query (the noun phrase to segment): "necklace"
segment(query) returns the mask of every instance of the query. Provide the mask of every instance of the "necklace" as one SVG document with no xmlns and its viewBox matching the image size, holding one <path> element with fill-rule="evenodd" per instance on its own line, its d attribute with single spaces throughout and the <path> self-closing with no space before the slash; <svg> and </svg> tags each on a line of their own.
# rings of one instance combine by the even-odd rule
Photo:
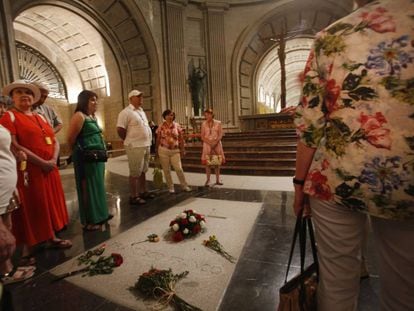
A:
<svg viewBox="0 0 414 311">
<path fill-rule="evenodd" d="M 44 137 L 45 141 L 47 145 L 51 145 L 52 143 L 52 138 L 49 136 L 47 134 L 44 128 L 40 122 L 38 118 L 38 114 L 33 114 L 31 111 L 30 114 L 27 114 L 23 111 L 15 107 L 14 108 L 16 111 L 21 113 L 26 117 L 32 122 L 40 128 Z M 33 119 L 33 118 L 36 120 L 35 122 Z"/>
</svg>

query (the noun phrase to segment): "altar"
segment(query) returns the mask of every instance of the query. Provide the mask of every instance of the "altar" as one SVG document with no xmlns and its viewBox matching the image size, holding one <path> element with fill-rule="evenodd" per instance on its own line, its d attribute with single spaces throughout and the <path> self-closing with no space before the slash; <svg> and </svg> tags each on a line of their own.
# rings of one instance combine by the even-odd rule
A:
<svg viewBox="0 0 414 311">
<path fill-rule="evenodd" d="M 284 113 L 274 113 L 270 114 L 261 114 L 253 115 L 239 116 L 240 124 L 240 128 L 242 132 L 254 131 L 259 130 L 272 130 L 277 129 L 296 128 L 293 122 L 293 118 L 290 114 Z"/>
</svg>

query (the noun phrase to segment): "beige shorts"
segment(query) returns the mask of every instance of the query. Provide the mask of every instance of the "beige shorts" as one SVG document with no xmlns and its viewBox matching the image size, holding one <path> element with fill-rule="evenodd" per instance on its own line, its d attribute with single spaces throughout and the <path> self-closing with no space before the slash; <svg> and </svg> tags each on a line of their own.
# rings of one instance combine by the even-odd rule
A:
<svg viewBox="0 0 414 311">
<path fill-rule="evenodd" d="M 148 171 L 150 156 L 150 147 L 130 147 L 126 146 L 126 152 L 128 160 L 129 166 L 129 171 L 130 177 L 139 177 L 142 173 L 146 173 Z"/>
</svg>

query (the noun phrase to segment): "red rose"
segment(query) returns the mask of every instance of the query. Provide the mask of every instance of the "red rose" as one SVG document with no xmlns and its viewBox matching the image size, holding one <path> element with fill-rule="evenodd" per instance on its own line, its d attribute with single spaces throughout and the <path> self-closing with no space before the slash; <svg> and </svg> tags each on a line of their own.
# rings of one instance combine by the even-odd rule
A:
<svg viewBox="0 0 414 311">
<path fill-rule="evenodd" d="M 328 80 L 325 86 L 325 100 L 326 104 L 329 114 L 330 114 L 338 109 L 337 100 L 340 94 L 341 88 L 338 84 L 337 86 L 335 79 L 331 79 L 329 80 Z"/>
<path fill-rule="evenodd" d="M 308 193 L 312 196 L 314 196 L 322 200 L 330 200 L 332 197 L 332 193 L 330 188 L 327 184 L 327 177 L 320 172 L 321 171 L 314 170 L 313 171 L 309 173 L 308 178 L 311 182 L 311 184 L 307 183 L 306 185 L 306 189 Z"/>
<path fill-rule="evenodd" d="M 198 224 L 196 224 L 193 228 L 192 232 L 195 234 L 199 233 L 201 230 L 201 226 Z"/>
<path fill-rule="evenodd" d="M 173 235 L 173 239 L 175 242 L 179 242 L 183 240 L 184 240 L 184 238 L 183 234 L 179 231 L 175 232 Z"/>
<path fill-rule="evenodd" d="M 193 210 L 191 209 L 186 211 L 188 213 L 193 213 Z"/>
<path fill-rule="evenodd" d="M 123 258 L 120 254 L 116 253 L 112 253 L 111 255 L 113 259 L 114 265 L 115 267 L 119 267 L 123 262 Z"/>
<path fill-rule="evenodd" d="M 375 10 L 376 11 L 370 12 L 364 12 L 361 16 L 364 22 L 367 23 L 367 27 L 378 33 L 395 32 L 396 28 L 395 21 L 394 21 L 392 16 L 390 15 L 386 16 L 385 13 L 388 11 L 385 9 L 380 7 Z"/>
<path fill-rule="evenodd" d="M 383 124 L 388 122 L 384 116 L 381 112 L 378 112 L 374 115 L 366 115 L 362 112 L 359 118 L 359 122 L 361 123 L 361 129 L 364 131 L 366 140 L 372 145 L 378 148 L 390 149 L 392 143 L 390 135 L 390 130 L 382 127 Z"/>
<path fill-rule="evenodd" d="M 187 225 L 189 223 L 187 219 L 182 219 L 180 223 L 182 225 Z"/>
<path fill-rule="evenodd" d="M 171 221 L 170 223 L 170 227 L 177 223 L 177 221 L 173 220 L 175 221 Z"/>
</svg>

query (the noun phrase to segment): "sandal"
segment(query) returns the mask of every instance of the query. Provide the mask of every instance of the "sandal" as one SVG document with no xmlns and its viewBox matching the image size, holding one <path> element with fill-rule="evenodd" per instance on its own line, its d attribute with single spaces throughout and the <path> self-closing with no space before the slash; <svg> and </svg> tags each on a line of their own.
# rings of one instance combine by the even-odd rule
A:
<svg viewBox="0 0 414 311">
<path fill-rule="evenodd" d="M 223 185 L 223 183 L 221 182 L 216 182 L 216 185 Z"/>
<path fill-rule="evenodd" d="M 129 204 L 134 205 L 141 205 L 146 204 L 146 201 L 143 199 L 139 197 L 130 197 L 129 202 Z"/>
<path fill-rule="evenodd" d="M 154 199 L 156 196 L 153 194 L 149 192 L 143 192 L 145 193 L 140 193 L 140 197 L 144 199 Z"/>
<path fill-rule="evenodd" d="M 72 243 L 70 240 L 58 239 L 52 239 L 51 241 L 50 239 L 46 247 L 47 248 L 51 248 L 64 249 L 71 248 L 73 244 Z"/>
<path fill-rule="evenodd" d="M 101 229 L 101 225 L 97 224 L 89 224 L 85 225 L 81 228 L 85 231 L 96 231 Z"/>
<path fill-rule="evenodd" d="M 18 267 L 10 272 L 3 275 L 0 275 L 0 280 L 4 285 L 11 284 L 24 281 L 34 276 L 35 267 L 29 266 L 25 266 L 23 267 Z"/>
<path fill-rule="evenodd" d="M 19 261 L 19 266 L 23 267 L 26 266 L 32 266 L 36 264 L 36 258 L 31 255 L 24 255 L 26 256 L 22 256 Z"/>
</svg>

